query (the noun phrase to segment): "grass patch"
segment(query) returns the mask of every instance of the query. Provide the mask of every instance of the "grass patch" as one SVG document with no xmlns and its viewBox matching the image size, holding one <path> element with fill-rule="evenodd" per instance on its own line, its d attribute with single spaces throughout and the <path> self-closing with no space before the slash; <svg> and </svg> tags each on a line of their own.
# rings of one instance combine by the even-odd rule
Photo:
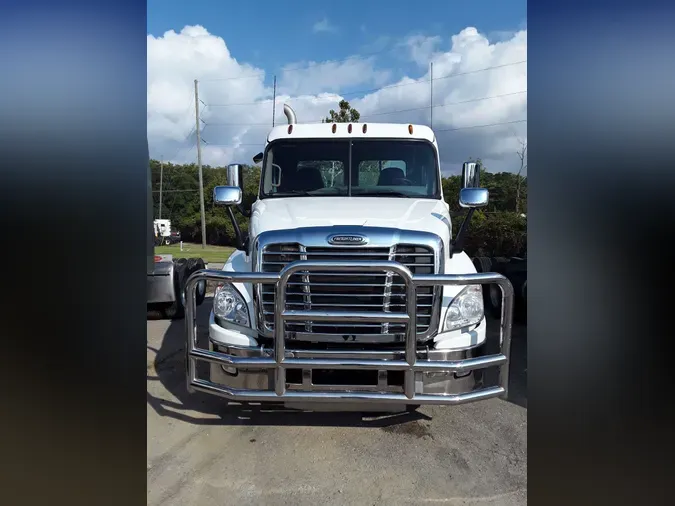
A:
<svg viewBox="0 0 675 506">
<path fill-rule="evenodd" d="M 207 263 L 212 262 L 221 263 L 225 263 L 235 249 L 230 247 L 207 245 L 203 250 L 201 244 L 187 243 L 183 243 L 183 250 L 180 249 L 180 244 L 175 244 L 168 246 L 155 246 L 155 254 L 170 254 L 177 258 L 201 258 Z"/>
</svg>

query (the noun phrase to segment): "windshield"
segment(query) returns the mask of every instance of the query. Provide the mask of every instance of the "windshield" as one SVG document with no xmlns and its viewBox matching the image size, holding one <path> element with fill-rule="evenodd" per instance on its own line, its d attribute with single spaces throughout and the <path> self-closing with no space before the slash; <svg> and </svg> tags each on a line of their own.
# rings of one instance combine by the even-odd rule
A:
<svg viewBox="0 0 675 506">
<path fill-rule="evenodd" d="M 411 198 L 440 198 L 437 163 L 434 147 L 429 142 L 414 140 L 363 140 L 337 139 L 332 141 L 320 140 L 290 140 L 276 141 L 270 145 L 266 153 L 261 184 L 261 198 L 297 196 L 377 196 Z"/>
</svg>

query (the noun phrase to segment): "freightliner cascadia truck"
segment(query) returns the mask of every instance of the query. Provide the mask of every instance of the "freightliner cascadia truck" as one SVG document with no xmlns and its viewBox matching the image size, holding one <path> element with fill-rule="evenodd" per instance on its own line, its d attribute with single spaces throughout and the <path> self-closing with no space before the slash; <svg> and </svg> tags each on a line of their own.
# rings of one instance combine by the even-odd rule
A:
<svg viewBox="0 0 675 506">
<path fill-rule="evenodd" d="M 439 151 L 436 137 L 429 127 L 412 124 L 345 123 L 299 124 L 290 105 L 283 106 L 289 124 L 273 127 L 262 152 L 253 159 L 262 166 L 256 201 L 247 209 L 243 203 L 243 165 L 228 165 L 228 185 L 214 188 L 214 204 L 223 206 L 233 223 L 238 245 L 221 270 L 201 270 L 192 274 L 186 284 L 187 390 L 210 393 L 235 402 L 278 403 L 299 409 L 389 411 L 429 404 L 449 405 L 507 396 L 513 289 L 506 277 L 490 272 L 479 273 L 461 246 L 474 210 L 488 205 L 488 190 L 480 187 L 478 163 L 463 163 L 459 203 L 467 212 L 457 234 L 453 235 L 450 212 L 442 191 Z M 205 279 L 217 282 L 209 323 L 208 347 L 199 345 L 195 315 L 200 285 Z M 495 283 L 502 295 L 499 331 L 487 339 L 483 292 Z M 250 219 L 247 234 L 236 225 L 235 210 Z M 207 375 L 197 375 L 197 362 L 209 362 Z"/>
</svg>

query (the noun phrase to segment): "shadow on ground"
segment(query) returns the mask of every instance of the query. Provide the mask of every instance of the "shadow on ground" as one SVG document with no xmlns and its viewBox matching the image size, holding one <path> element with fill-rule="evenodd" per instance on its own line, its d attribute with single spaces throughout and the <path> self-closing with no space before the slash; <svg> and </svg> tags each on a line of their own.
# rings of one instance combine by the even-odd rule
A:
<svg viewBox="0 0 675 506">
<path fill-rule="evenodd" d="M 292 410 L 280 405 L 243 404 L 231 402 L 219 397 L 198 392 L 189 394 L 186 387 L 185 346 L 185 319 L 169 322 L 165 331 L 156 336 L 148 327 L 148 350 L 156 355 L 147 367 L 147 379 L 148 383 L 147 402 L 159 415 L 198 425 L 319 426 L 338 426 L 391 428 L 401 424 L 405 427 L 415 427 L 407 422 L 432 419 L 419 411 L 385 414 L 369 417 L 357 412 L 312 412 Z M 514 325 L 511 350 L 509 401 L 527 409 L 527 344 L 526 325 Z M 200 347 L 208 348 L 208 318 L 212 299 L 208 296 L 197 311 L 197 317 Z M 169 395 L 156 396 L 158 389 L 152 387 L 152 382 L 159 382 Z M 487 326 L 491 335 L 498 330 L 498 322 L 494 321 Z M 148 311 L 148 320 L 161 320 L 161 314 Z M 204 378 L 204 373 L 198 369 L 198 375 Z"/>
</svg>

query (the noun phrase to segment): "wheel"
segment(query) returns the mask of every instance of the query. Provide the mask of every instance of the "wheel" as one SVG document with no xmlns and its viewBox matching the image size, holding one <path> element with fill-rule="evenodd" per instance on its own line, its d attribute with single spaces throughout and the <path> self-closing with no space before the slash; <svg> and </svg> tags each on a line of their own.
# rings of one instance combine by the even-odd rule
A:
<svg viewBox="0 0 675 506">
<path fill-rule="evenodd" d="M 502 295 L 500 287 L 496 283 L 491 283 L 487 291 L 487 303 L 485 309 L 490 313 L 492 317 L 497 318 L 501 318 Z"/>
<path fill-rule="evenodd" d="M 521 323 L 525 323 L 526 325 L 527 319 L 527 280 L 526 278 L 521 288 L 521 298 L 517 313 L 516 314 L 516 319 Z"/>
<path fill-rule="evenodd" d="M 483 297 L 485 312 L 494 318 L 500 317 L 501 311 L 501 292 L 498 286 L 493 283 L 482 285 Z M 493 272 L 493 259 L 486 257 L 477 257 L 473 259 L 473 263 L 478 273 Z"/>
<path fill-rule="evenodd" d="M 165 238 L 163 241 L 164 245 L 168 246 L 171 245 L 171 239 L 169 238 Z"/>
<path fill-rule="evenodd" d="M 204 261 L 200 258 L 190 258 L 187 262 L 187 273 L 186 280 L 195 272 L 199 270 L 205 269 Z M 205 298 L 206 292 L 206 281 L 202 280 L 197 284 L 196 291 L 196 305 L 198 306 L 202 304 Z"/>
<path fill-rule="evenodd" d="M 495 283 L 489 285 L 487 301 L 487 309 L 494 318 L 501 318 L 502 298 L 502 293 L 500 287 Z M 493 257 L 489 259 L 493 272 L 501 274 L 509 278 L 508 273 L 511 262 L 509 258 L 503 257 Z"/>
<path fill-rule="evenodd" d="M 185 307 L 184 284 L 187 277 L 187 260 L 183 258 L 174 260 L 174 291 L 176 300 L 164 309 L 164 313 L 167 318 L 174 319 L 180 319 L 184 317 L 185 313 Z"/>
<path fill-rule="evenodd" d="M 476 257 L 471 260 L 478 273 L 490 272 L 492 268 L 492 263 L 490 258 L 484 257 Z"/>
<path fill-rule="evenodd" d="M 493 257 L 491 260 L 492 266 L 495 271 L 496 272 L 503 273 L 504 268 L 510 263 L 510 259 L 503 257 Z"/>
</svg>

